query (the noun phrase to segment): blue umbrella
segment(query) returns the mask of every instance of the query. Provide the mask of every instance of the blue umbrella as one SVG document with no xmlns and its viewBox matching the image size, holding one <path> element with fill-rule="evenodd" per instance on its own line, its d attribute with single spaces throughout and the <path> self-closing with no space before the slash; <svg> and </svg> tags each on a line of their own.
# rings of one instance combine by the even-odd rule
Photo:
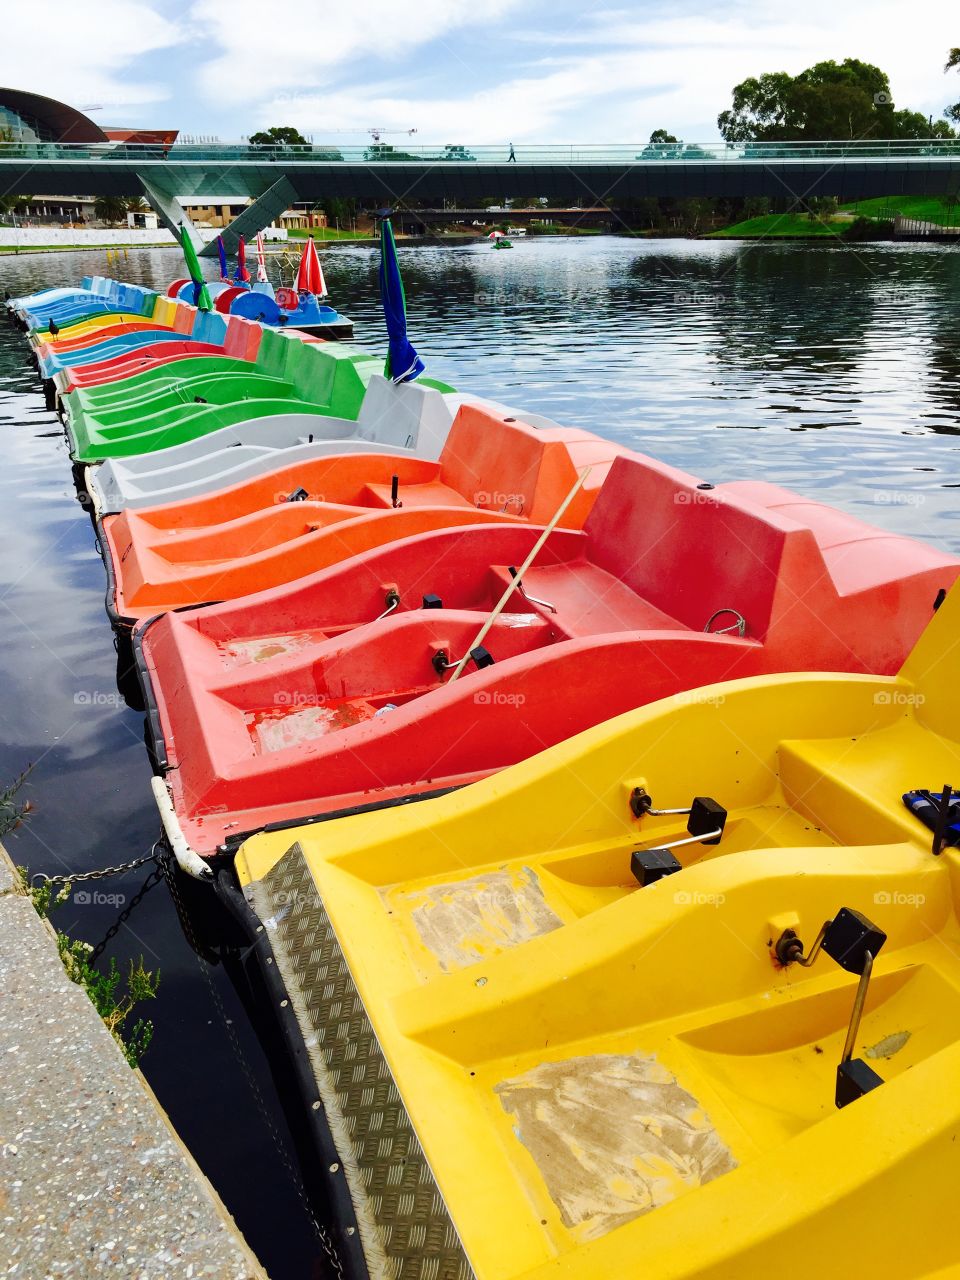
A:
<svg viewBox="0 0 960 1280">
<path fill-rule="evenodd" d="M 225 281 L 229 281 L 229 272 L 225 247 L 222 236 L 218 234 L 217 241 L 217 245 L 220 268 L 221 280 Z"/>
<path fill-rule="evenodd" d="M 381 220 L 380 238 L 381 244 L 381 257 L 379 273 L 381 295 L 389 343 L 384 376 L 395 383 L 412 381 L 424 371 L 425 366 L 407 337 L 405 297 L 393 231 L 388 217 Z"/>
</svg>

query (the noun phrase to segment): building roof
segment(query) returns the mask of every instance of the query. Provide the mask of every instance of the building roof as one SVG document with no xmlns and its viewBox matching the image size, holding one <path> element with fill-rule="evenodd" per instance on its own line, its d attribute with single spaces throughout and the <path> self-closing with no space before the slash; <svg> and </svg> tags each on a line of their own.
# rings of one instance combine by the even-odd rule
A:
<svg viewBox="0 0 960 1280">
<path fill-rule="evenodd" d="M 170 146 L 174 143 L 179 133 L 179 129 L 153 129 L 114 127 L 105 127 L 104 132 L 109 140 L 124 143 L 153 144 Z"/>
<path fill-rule="evenodd" d="M 25 91 L 0 87 L 0 106 L 4 106 L 19 116 L 36 119 L 52 133 L 56 141 L 82 143 L 107 141 L 107 136 L 98 125 L 77 109 L 48 97 Z"/>
</svg>

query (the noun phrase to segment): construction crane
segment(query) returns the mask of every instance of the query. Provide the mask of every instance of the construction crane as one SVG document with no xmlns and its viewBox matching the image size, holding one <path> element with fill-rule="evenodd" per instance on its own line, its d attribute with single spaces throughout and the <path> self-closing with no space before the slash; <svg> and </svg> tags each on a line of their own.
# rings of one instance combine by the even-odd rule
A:
<svg viewBox="0 0 960 1280">
<path fill-rule="evenodd" d="M 370 127 L 366 131 L 371 137 L 374 143 L 379 143 L 382 135 L 394 135 L 401 134 L 410 136 L 417 133 L 417 128 L 391 130 L 381 127 Z"/>
<path fill-rule="evenodd" d="M 418 128 L 398 129 L 393 130 L 383 127 L 369 127 L 364 129 L 358 128 L 349 129 L 332 129 L 324 130 L 324 135 L 348 135 L 352 136 L 364 132 L 370 135 L 374 143 L 378 143 L 382 136 L 401 135 L 411 136 L 418 132 Z M 309 140 L 313 141 L 312 133 Z"/>
</svg>

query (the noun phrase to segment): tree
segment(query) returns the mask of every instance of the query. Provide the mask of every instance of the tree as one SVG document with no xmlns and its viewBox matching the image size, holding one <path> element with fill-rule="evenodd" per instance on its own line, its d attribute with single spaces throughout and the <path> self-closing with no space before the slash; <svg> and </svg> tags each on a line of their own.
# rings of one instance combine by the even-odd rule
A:
<svg viewBox="0 0 960 1280">
<path fill-rule="evenodd" d="M 794 77 L 783 71 L 749 78 L 734 87 L 731 108 L 718 115 L 718 126 L 726 141 L 852 140 L 866 138 L 930 138 L 954 136 L 948 126 L 930 121 L 919 112 L 895 109 L 887 75 L 877 66 L 849 57 L 840 63 L 833 60 L 821 61 Z"/>
<path fill-rule="evenodd" d="M 0 196 L 0 213 L 8 213 L 12 212 L 19 213 L 34 200 L 33 195 L 11 195 L 9 196 Z"/>
<path fill-rule="evenodd" d="M 250 135 L 249 142 L 254 145 L 279 147 L 284 146 L 310 146 L 309 142 L 296 128 L 289 126 L 273 127 Z"/>
<path fill-rule="evenodd" d="M 101 222 L 110 225 L 126 222 L 127 203 L 123 198 L 114 196 L 102 196 L 95 201 L 94 208 L 95 217 Z"/>
<path fill-rule="evenodd" d="M 333 223 L 348 224 L 355 218 L 357 209 L 356 200 L 352 198 L 324 197 L 313 205 L 314 209 L 326 214 L 328 225 Z"/>
<path fill-rule="evenodd" d="M 926 139 L 951 138 L 956 135 L 946 120 L 935 120 L 918 112 L 903 109 L 893 112 L 894 130 L 891 137 L 901 139 Z"/>
<path fill-rule="evenodd" d="M 944 73 L 948 72 L 952 69 L 960 67 L 960 48 L 956 47 L 950 49 L 947 61 L 944 68 Z M 946 108 L 944 114 L 947 118 L 952 119 L 960 123 L 960 100 L 958 102 Z"/>
<path fill-rule="evenodd" d="M 638 158 L 647 159 L 669 159 L 676 158 L 682 150 L 682 141 L 665 130 L 656 128 L 651 134 L 648 144 Z"/>
<path fill-rule="evenodd" d="M 718 126 L 722 136 L 729 142 L 778 139 L 790 136 L 787 99 L 793 80 L 786 72 L 774 72 L 748 78 L 733 88 L 731 108 L 720 113 L 718 117 Z"/>
</svg>

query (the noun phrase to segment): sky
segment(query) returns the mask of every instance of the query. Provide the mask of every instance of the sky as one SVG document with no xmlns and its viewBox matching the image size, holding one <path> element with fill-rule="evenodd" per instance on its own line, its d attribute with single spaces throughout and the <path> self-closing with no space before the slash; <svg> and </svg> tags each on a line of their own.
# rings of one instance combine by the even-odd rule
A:
<svg viewBox="0 0 960 1280">
<path fill-rule="evenodd" d="M 731 87 L 747 76 L 780 69 L 795 74 L 815 61 L 853 56 L 878 65 L 889 74 L 895 104 L 937 116 L 960 96 L 960 74 L 943 75 L 948 48 L 960 42 L 956 0 L 930 0 L 918 8 L 915 22 L 903 0 L 811 0 L 792 7 L 779 0 L 727 0 L 722 6 L 699 0 L 677 0 L 613 7 L 602 0 L 486 0 L 469 6 L 461 0 L 363 0 L 359 3 L 307 0 L 273 10 L 264 0 L 43 0 L 41 23 L 30 4 L 5 5 L 0 81 L 2 85 L 43 93 L 87 110 L 102 126 L 174 127 L 189 135 L 235 141 L 269 125 L 294 125 L 312 140 L 348 144 L 373 126 L 396 132 L 417 129 L 417 145 L 543 142 L 640 142 L 660 127 L 688 141 L 717 141 L 716 116 L 730 104 Z"/>
</svg>

